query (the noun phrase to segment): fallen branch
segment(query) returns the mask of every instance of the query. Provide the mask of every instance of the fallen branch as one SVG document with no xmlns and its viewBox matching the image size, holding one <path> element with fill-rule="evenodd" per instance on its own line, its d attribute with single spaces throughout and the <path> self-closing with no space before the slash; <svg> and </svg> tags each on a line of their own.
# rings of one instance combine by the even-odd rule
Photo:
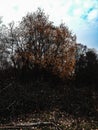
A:
<svg viewBox="0 0 98 130">
<path fill-rule="evenodd" d="M 48 126 L 46 127 L 52 126 L 50 127 L 55 127 L 55 130 L 60 130 L 62 129 L 58 127 L 55 123 L 51 122 L 38 122 L 34 123 L 22 123 L 9 125 L 0 126 L 0 129 L 15 129 L 26 128 L 39 127 L 43 127 Z"/>
</svg>

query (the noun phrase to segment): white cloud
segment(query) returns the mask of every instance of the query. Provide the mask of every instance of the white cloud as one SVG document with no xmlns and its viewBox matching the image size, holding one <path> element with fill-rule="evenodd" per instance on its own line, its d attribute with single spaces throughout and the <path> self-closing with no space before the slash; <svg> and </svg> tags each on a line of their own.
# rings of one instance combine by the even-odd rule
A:
<svg viewBox="0 0 98 130">
<path fill-rule="evenodd" d="M 93 20 L 97 18 L 98 18 L 98 10 L 96 9 L 92 10 L 88 15 L 88 20 Z"/>
<path fill-rule="evenodd" d="M 74 9 L 74 16 L 79 17 L 84 13 L 82 11 L 84 10 L 81 8 L 77 8 L 79 9 Z"/>
</svg>

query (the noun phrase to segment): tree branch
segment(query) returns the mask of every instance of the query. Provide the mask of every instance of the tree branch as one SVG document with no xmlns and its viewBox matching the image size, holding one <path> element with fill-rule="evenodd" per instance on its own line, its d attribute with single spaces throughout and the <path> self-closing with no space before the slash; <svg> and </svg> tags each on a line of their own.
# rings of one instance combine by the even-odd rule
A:
<svg viewBox="0 0 98 130">
<path fill-rule="evenodd" d="M 58 127 L 55 123 L 51 122 L 38 122 L 34 123 L 22 123 L 9 125 L 0 126 L 0 129 L 15 129 L 26 128 L 39 127 L 43 127 L 48 126 L 46 127 L 52 126 L 50 127 L 55 127 L 55 130 L 62 130 L 62 129 Z"/>
</svg>

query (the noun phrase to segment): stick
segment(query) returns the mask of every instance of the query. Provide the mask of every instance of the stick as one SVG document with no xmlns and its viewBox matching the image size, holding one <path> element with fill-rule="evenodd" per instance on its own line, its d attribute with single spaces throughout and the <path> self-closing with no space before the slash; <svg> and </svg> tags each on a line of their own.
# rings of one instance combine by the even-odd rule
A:
<svg viewBox="0 0 98 130">
<path fill-rule="evenodd" d="M 55 123 L 51 122 L 37 122 L 35 123 L 25 123 L 13 124 L 15 125 L 11 124 L 13 125 L 8 125 L 0 126 L 0 129 L 16 129 L 25 128 L 29 128 L 32 127 L 30 128 L 35 127 L 42 127 L 46 126 L 50 127 L 48 126 L 55 127 L 56 130 L 61 130 L 61 128 L 58 128 L 58 127 Z"/>
</svg>

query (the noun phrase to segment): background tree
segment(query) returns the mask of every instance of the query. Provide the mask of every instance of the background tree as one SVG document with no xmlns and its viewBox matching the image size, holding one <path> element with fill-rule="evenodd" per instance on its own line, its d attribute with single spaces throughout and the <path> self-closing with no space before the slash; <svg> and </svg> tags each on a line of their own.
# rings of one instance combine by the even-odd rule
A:
<svg viewBox="0 0 98 130">
<path fill-rule="evenodd" d="M 8 38 L 8 28 L 4 25 L 2 24 L 0 27 L 0 69 L 5 69 L 9 67 L 9 56 L 8 43 L 7 36 Z"/>
<path fill-rule="evenodd" d="M 76 67 L 75 71 L 76 75 L 76 81 L 81 84 L 83 84 L 83 83 L 91 86 L 92 85 L 96 86 L 97 85 L 98 69 L 97 70 L 98 66 L 97 68 L 98 64 L 98 57 L 96 51 L 92 49 L 88 49 L 84 46 L 83 48 L 83 44 L 80 50 L 80 51 L 77 53 Z M 80 52 L 82 52 L 81 54 L 79 53 Z"/>
</svg>

